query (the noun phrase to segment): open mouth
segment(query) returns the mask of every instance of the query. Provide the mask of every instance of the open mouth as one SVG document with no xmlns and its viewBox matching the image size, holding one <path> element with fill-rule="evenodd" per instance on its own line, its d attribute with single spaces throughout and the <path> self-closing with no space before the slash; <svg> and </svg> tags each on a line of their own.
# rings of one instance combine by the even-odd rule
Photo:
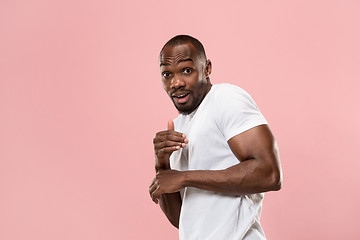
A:
<svg viewBox="0 0 360 240">
<path fill-rule="evenodd" d="M 186 92 L 187 93 L 176 94 L 178 93 L 173 94 L 172 96 L 175 100 L 176 102 L 181 103 L 186 103 L 188 101 L 190 93 Z"/>
</svg>

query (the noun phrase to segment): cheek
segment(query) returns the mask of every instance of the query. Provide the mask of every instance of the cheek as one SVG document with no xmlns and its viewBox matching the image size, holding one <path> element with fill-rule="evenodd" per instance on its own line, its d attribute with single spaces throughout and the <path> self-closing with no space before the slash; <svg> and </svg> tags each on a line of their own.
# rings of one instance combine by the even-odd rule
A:
<svg viewBox="0 0 360 240">
<path fill-rule="evenodd" d="M 163 89 L 168 93 L 170 90 L 170 80 L 164 80 L 160 81 L 162 82 Z"/>
<path fill-rule="evenodd" d="M 198 91 L 202 88 L 203 84 L 203 80 L 199 77 L 202 77 L 198 74 L 193 74 L 190 78 L 189 76 L 189 80 L 188 82 L 192 89 L 196 90 L 194 91 Z"/>
<path fill-rule="evenodd" d="M 189 76 L 187 77 L 186 78 L 188 85 L 192 86 L 192 87 L 196 88 L 198 84 L 199 84 L 201 80 L 199 79 L 199 75 L 198 73 L 194 73 Z"/>
</svg>

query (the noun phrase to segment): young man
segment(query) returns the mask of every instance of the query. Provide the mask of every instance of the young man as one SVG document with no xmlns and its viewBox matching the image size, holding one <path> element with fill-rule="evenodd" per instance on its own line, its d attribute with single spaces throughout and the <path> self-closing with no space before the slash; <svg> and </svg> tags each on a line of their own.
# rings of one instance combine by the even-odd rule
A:
<svg viewBox="0 0 360 240">
<path fill-rule="evenodd" d="M 186 35 L 179 35 L 168 41 L 160 52 L 160 66 L 163 87 L 180 113 L 179 117 L 172 121 L 168 121 L 168 130 L 157 133 L 153 141 L 155 153 L 155 165 L 156 175 L 149 188 L 150 195 L 155 203 L 160 203 L 161 208 L 171 223 L 179 229 L 180 239 L 188 240 L 195 239 L 266 239 L 260 224 L 260 220 L 263 192 L 280 190 L 282 181 L 282 176 L 277 146 L 275 140 L 265 119 L 252 99 L 245 91 L 238 87 L 230 84 L 222 84 L 212 85 L 209 78 L 212 66 L 211 61 L 207 59 L 203 46 L 198 40 Z"/>
</svg>

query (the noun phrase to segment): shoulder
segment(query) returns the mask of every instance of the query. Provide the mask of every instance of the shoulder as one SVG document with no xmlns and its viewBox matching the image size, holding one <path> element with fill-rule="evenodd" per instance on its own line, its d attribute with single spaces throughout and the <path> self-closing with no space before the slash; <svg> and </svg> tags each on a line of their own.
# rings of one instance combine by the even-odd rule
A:
<svg viewBox="0 0 360 240">
<path fill-rule="evenodd" d="M 216 90 L 216 95 L 214 103 L 216 116 L 216 121 L 218 125 L 220 130 L 226 138 L 228 140 L 234 136 L 256 126 L 267 123 L 265 119 L 261 113 L 255 102 L 247 92 L 241 88 L 237 86 L 229 84 L 221 84 L 220 88 Z"/>
<path fill-rule="evenodd" d="M 231 102 L 235 100 L 242 102 L 253 102 L 253 100 L 250 95 L 250 94 L 240 87 L 232 84 L 226 83 L 221 83 L 223 84 L 219 84 L 213 85 L 213 87 L 214 93 L 213 91 L 214 99 L 218 102 L 224 102 L 231 101 Z"/>
<path fill-rule="evenodd" d="M 245 95 L 243 96 L 249 95 L 245 90 L 238 86 L 232 84 L 226 83 L 220 83 L 222 84 L 217 84 L 213 85 L 215 95 L 233 94 L 240 95 Z"/>
</svg>

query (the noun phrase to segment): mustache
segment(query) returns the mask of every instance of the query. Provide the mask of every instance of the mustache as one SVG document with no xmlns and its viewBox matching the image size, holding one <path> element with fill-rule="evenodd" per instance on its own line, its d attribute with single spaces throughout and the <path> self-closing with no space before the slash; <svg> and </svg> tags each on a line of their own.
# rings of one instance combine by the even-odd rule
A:
<svg viewBox="0 0 360 240">
<path fill-rule="evenodd" d="M 187 89 L 184 88 L 186 87 L 182 87 L 180 88 L 174 89 L 169 92 L 170 96 L 171 95 L 177 92 L 188 92 L 190 93 L 193 92 Z"/>
</svg>

